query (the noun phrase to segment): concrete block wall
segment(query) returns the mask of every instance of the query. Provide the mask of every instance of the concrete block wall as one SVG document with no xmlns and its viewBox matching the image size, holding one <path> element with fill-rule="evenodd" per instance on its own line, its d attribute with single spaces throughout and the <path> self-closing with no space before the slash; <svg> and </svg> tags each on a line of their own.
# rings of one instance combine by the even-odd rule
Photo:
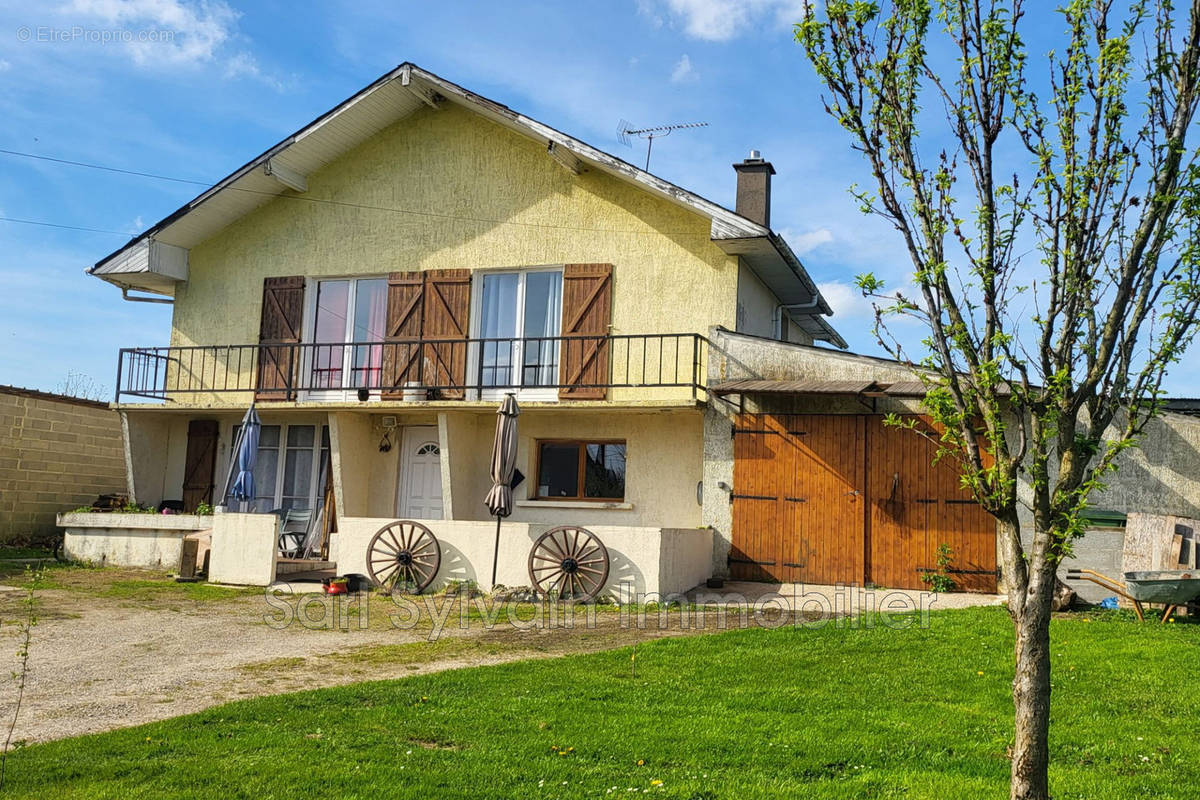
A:
<svg viewBox="0 0 1200 800">
<path fill-rule="evenodd" d="M 47 539 L 56 534 L 56 514 L 90 503 L 101 493 L 126 493 L 127 484 L 120 416 L 102 403 L 0 385 L 0 542 L 23 542 Z"/>
</svg>

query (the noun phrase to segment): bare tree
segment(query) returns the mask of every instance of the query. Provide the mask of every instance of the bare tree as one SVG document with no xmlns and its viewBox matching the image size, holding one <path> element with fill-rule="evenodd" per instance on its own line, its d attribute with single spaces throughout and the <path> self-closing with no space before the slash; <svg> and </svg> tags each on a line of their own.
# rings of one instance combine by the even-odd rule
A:
<svg viewBox="0 0 1200 800">
<path fill-rule="evenodd" d="M 914 268 L 914 289 L 888 292 L 872 273 L 858 276 L 863 293 L 876 298 L 876 333 L 882 346 L 921 375 L 939 456 L 956 458 L 976 499 L 997 519 L 1004 584 L 1016 636 L 1011 797 L 1048 798 L 1051 600 L 1058 566 L 1084 528 L 1087 501 L 1158 410 L 1163 378 L 1193 339 L 1200 296 L 1200 166 L 1191 137 L 1200 81 L 1200 0 L 1178 10 L 1167 0 L 1136 0 L 1114 12 L 1112 0 L 1068 0 L 1057 10 L 1064 32 L 1035 88 L 1025 43 L 1023 0 L 892 0 L 888 3 L 829 0 L 820 14 L 810 7 L 795 33 L 825 87 L 824 108 L 846 129 L 873 176 L 871 190 L 851 188 L 864 212 L 881 216 L 896 228 Z M 886 324 L 897 315 L 918 318 L 926 328 L 926 354 L 911 357 Z"/>
<path fill-rule="evenodd" d="M 70 370 L 59 386 L 57 393 L 68 396 L 91 400 L 103 400 L 107 392 L 106 388 L 89 375 L 74 370 Z"/>
</svg>

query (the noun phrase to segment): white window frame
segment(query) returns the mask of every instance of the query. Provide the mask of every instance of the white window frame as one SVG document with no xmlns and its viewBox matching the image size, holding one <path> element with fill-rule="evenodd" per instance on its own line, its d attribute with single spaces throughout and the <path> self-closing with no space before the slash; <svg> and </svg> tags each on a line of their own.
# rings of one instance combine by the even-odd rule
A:
<svg viewBox="0 0 1200 800">
<path fill-rule="evenodd" d="M 361 280 L 387 280 L 387 275 L 348 275 L 344 276 L 324 276 L 306 279 L 303 319 L 303 344 L 316 344 L 315 333 L 319 286 L 321 282 L 347 281 L 349 285 L 346 317 L 342 336 L 345 344 L 349 345 L 357 299 L 356 283 Z M 308 390 L 300 393 L 302 401 L 329 402 L 342 402 L 357 401 L 358 389 L 354 388 Z M 310 381 L 315 350 L 305 347 L 300 365 L 305 385 Z M 342 378 L 343 386 L 347 378 L 353 375 L 354 348 L 347 346 L 343 352 Z M 372 390 L 368 401 L 380 401 L 381 391 Z"/>
<path fill-rule="evenodd" d="M 521 313 L 515 314 L 516 324 L 515 338 L 519 340 L 524 338 L 526 276 L 533 273 L 555 272 L 561 275 L 565 272 L 563 264 L 475 270 L 473 274 L 469 317 L 470 339 L 481 339 L 483 278 L 488 275 L 516 274 L 519 278 L 517 289 L 517 306 Z M 481 386 L 470 394 L 471 399 L 487 401 L 500 400 L 507 393 L 514 392 L 518 399 L 528 401 L 558 401 L 558 388 L 487 388 Z M 477 341 L 469 350 L 467 383 L 471 384 L 478 380 L 483 348 L 483 343 Z M 512 369 L 517 378 L 523 368 L 524 348 L 523 343 L 518 341 L 514 347 Z M 561 309 L 563 284 L 560 277 L 560 303 L 557 336 L 562 337 Z M 561 341 L 555 345 L 555 360 L 561 370 Z M 511 374 L 509 383 L 518 383 Z"/>
<path fill-rule="evenodd" d="M 275 483 L 271 499 L 271 510 L 280 507 L 283 500 L 283 491 L 287 453 L 287 435 L 289 427 L 314 427 L 314 435 L 312 472 L 310 479 L 309 507 L 315 512 L 324 491 L 324 485 L 318 486 L 320 477 L 323 431 L 329 428 L 328 421 L 311 420 L 286 423 L 267 422 L 262 425 L 279 427 L 280 431 L 279 445 L 274 450 L 276 461 L 276 470 Z M 235 432 L 241 421 L 229 422 L 226 441 L 231 443 L 226 468 L 229 469 L 237 455 L 232 448 L 232 443 L 236 441 Z M 332 443 L 330 439 L 330 469 L 332 469 Z M 230 511 L 238 511 L 236 507 L 230 506 Z M 260 456 L 263 451 L 260 447 Z M 228 499 L 223 497 L 222 502 Z"/>
</svg>

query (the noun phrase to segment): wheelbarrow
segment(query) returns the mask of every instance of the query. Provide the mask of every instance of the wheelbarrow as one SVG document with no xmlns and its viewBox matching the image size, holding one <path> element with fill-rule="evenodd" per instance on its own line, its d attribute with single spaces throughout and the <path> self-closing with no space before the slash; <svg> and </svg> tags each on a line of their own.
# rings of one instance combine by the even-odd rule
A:
<svg viewBox="0 0 1200 800">
<path fill-rule="evenodd" d="M 1070 569 L 1067 573 L 1067 579 L 1090 581 L 1129 600 L 1132 604 L 1139 619 L 1144 621 L 1143 604 L 1161 604 L 1166 606 L 1159 622 L 1165 622 L 1178 607 L 1200 598 L 1200 572 L 1193 570 L 1172 570 L 1127 572 L 1123 583 L 1097 572 L 1086 569 Z"/>
</svg>

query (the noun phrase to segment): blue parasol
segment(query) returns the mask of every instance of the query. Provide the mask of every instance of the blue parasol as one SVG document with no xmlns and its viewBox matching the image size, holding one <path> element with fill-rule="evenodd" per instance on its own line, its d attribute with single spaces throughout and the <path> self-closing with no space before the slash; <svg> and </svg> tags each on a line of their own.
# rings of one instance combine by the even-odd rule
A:
<svg viewBox="0 0 1200 800">
<path fill-rule="evenodd" d="M 261 423 L 253 405 L 251 405 L 241 423 L 235 456 L 238 469 L 238 473 L 230 491 L 230 496 L 242 502 L 242 510 L 245 510 L 246 503 L 255 497 L 255 489 L 253 472 L 257 457 Z"/>
</svg>

